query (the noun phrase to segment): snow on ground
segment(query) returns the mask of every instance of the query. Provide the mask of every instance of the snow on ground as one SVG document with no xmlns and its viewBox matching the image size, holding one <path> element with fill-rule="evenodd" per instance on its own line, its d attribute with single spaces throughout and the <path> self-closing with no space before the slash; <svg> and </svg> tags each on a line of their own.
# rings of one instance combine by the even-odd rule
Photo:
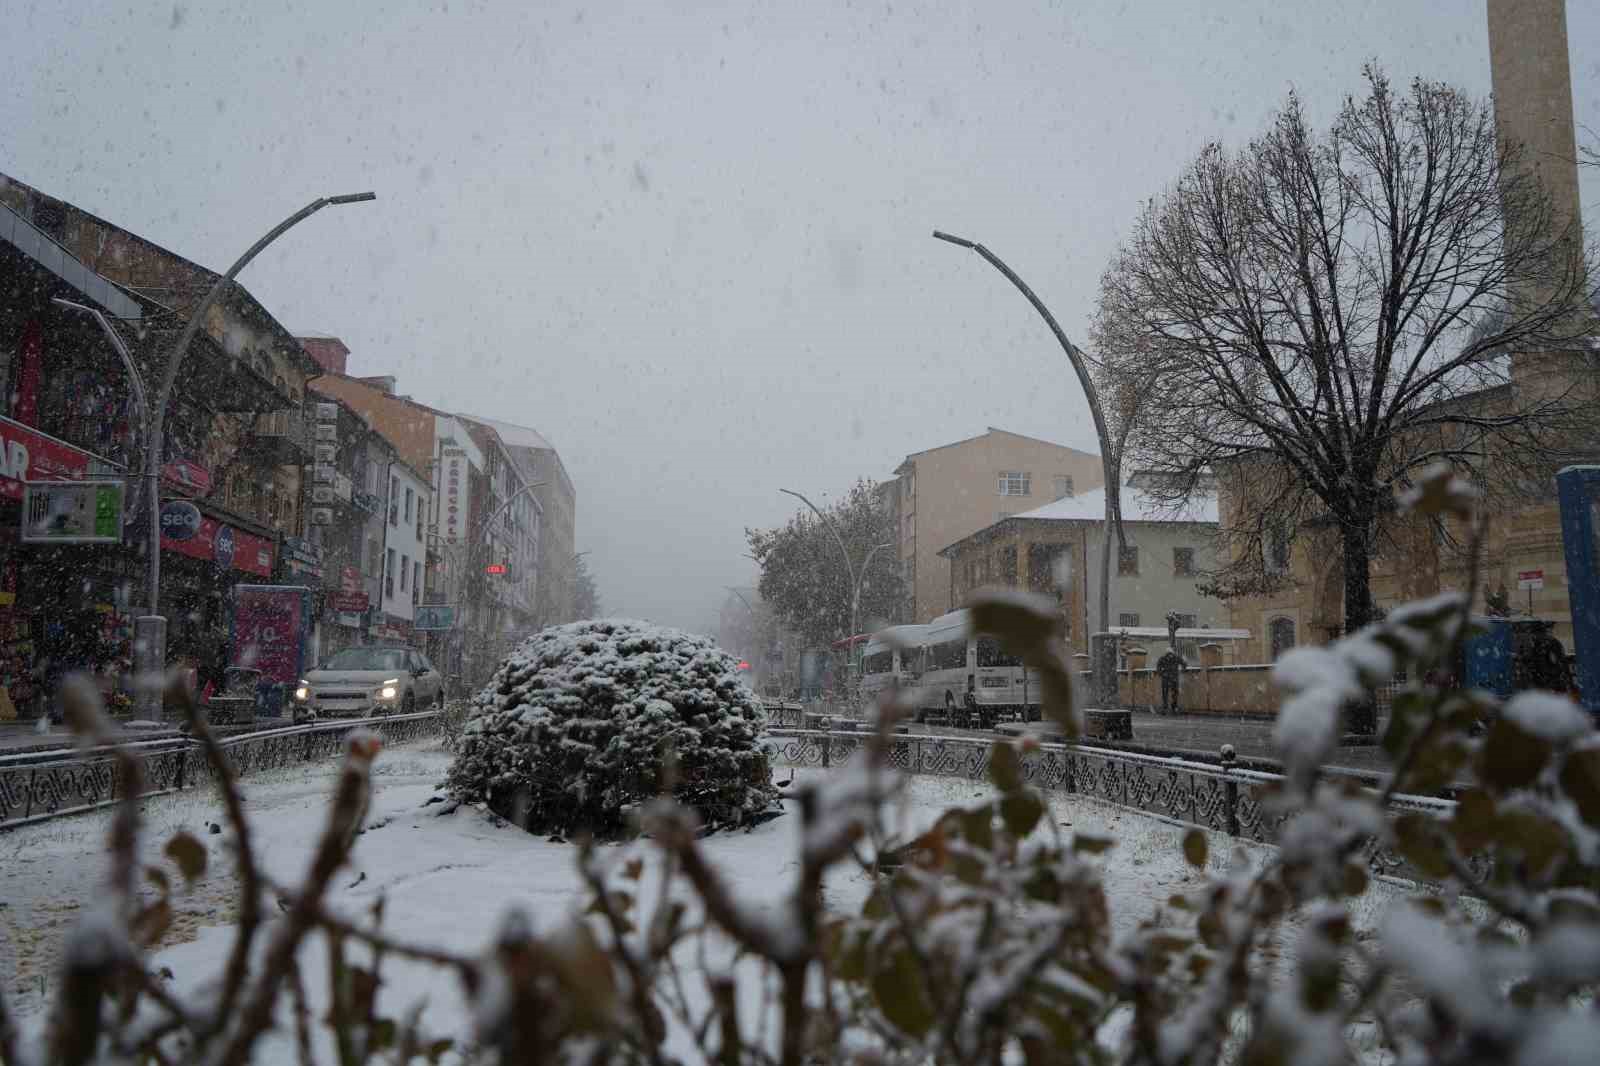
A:
<svg viewBox="0 0 1600 1066">
<path fill-rule="evenodd" d="M 488 943 L 507 909 L 520 907 L 545 931 L 579 910 L 587 900 L 575 867 L 576 848 L 536 838 L 465 808 L 443 817 L 424 805 L 443 778 L 450 757 L 431 743 L 382 753 L 366 831 L 358 839 L 351 868 L 338 876 L 331 900 L 343 913 L 363 919 L 380 894 L 386 900 L 386 928 L 408 941 L 474 953 Z M 0 951 L 6 985 L 19 1012 L 39 1012 L 65 930 L 98 891 L 104 875 L 102 846 L 109 817 L 100 813 L 15 830 L 0 838 L 0 923 L 7 944 Z M 220 806 L 208 791 L 153 798 L 145 804 L 147 861 L 155 861 L 171 832 L 187 827 L 209 846 L 210 870 L 190 892 L 178 891 L 179 918 L 155 962 L 172 970 L 178 991 L 190 994 L 205 974 L 218 972 L 230 942 L 234 887 L 226 833 L 210 834 L 209 824 L 223 821 Z M 1067 831 L 1114 837 L 1121 842 L 1105 856 L 1105 881 L 1116 926 L 1126 932 L 1169 897 L 1199 883 L 1180 853 L 1183 828 L 1082 797 L 1052 795 L 1051 815 Z M 297 883 L 318 833 L 338 765 L 325 763 L 251 777 L 245 790 L 254 841 L 270 878 Z M 739 896 L 758 906 L 774 906 L 796 867 L 798 816 L 785 816 L 747 833 L 718 834 L 703 841 L 707 853 Z M 425 1001 L 424 1025 L 436 1035 L 465 1035 L 466 1009 L 451 975 L 418 965 L 387 962 L 382 1007 L 394 1017 Z M 926 828 L 947 807 L 976 801 L 989 793 L 981 782 L 914 777 L 892 816 L 903 834 Z M 826 883 L 827 904 L 838 912 L 855 912 L 871 888 L 866 874 L 841 868 Z M 326 970 L 319 941 L 302 967 L 313 999 L 325 992 Z M 1394 892 L 1381 886 L 1369 892 L 1358 913 L 1358 925 L 1371 925 Z M 1211 863 L 1219 871 L 1238 844 L 1221 834 L 1212 834 Z M 637 898 L 654 901 L 657 865 L 646 844 L 639 845 L 651 859 Z M 287 1042 L 265 1046 L 260 1062 L 291 1061 Z M 1250 845 L 1245 853 L 1259 863 L 1271 850 Z M 797 785 L 825 771 L 800 771 Z M 752 1008 L 760 989 L 747 987 Z M 626 848 L 605 848 L 614 859 Z"/>
</svg>

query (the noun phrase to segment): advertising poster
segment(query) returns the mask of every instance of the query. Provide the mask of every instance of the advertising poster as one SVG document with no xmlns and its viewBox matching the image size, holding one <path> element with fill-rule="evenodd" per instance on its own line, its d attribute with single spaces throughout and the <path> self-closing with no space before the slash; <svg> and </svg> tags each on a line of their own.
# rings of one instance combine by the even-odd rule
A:
<svg viewBox="0 0 1600 1066">
<path fill-rule="evenodd" d="M 232 651 L 233 665 L 258 669 L 266 679 L 292 686 L 301 676 L 309 631 L 310 589 L 294 586 L 261 586 L 239 585 L 234 588 L 234 617 Z"/>
</svg>

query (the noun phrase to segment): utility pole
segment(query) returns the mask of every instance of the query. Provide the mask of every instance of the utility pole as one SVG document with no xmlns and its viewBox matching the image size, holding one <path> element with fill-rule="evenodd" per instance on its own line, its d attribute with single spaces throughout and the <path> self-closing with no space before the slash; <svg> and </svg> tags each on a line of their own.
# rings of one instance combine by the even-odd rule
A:
<svg viewBox="0 0 1600 1066">
<path fill-rule="evenodd" d="M 852 643 L 847 645 L 847 663 L 853 651 L 853 643 L 859 624 L 859 599 L 861 582 L 874 555 L 881 549 L 891 547 L 891 544 L 880 544 L 872 546 L 866 554 L 859 569 L 854 565 L 837 524 L 802 494 L 788 489 L 778 490 L 801 500 L 830 530 L 840 550 L 845 562 L 847 579 L 851 590 L 851 606 L 850 629 L 846 639 Z"/>
<path fill-rule="evenodd" d="M 992 265 L 1018 289 L 1046 322 L 1074 369 L 1089 405 L 1100 446 L 1105 486 L 1105 510 L 1099 597 L 1100 628 L 1102 633 L 1110 632 L 1109 582 L 1113 527 L 1119 550 L 1126 545 L 1120 509 L 1120 455 L 1114 446 L 1097 392 L 1084 355 L 1067 337 L 1051 312 L 1024 281 L 997 256 L 980 243 L 934 230 L 934 238 L 975 252 Z M 1106 655 L 1096 649 L 1090 635 L 1090 646 L 1095 704 L 1102 707 L 1114 705 L 1117 689 L 1115 657 L 1107 668 Z"/>
</svg>

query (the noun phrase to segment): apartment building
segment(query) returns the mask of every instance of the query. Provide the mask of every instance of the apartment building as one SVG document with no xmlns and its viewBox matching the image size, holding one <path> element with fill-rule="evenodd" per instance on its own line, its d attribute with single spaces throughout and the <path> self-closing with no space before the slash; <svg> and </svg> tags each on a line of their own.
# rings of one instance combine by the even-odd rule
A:
<svg viewBox="0 0 1600 1066">
<path fill-rule="evenodd" d="M 997 522 L 1048 503 L 1103 486 L 1101 458 L 1096 454 L 989 426 L 984 434 L 907 455 L 879 490 L 880 501 L 894 518 L 898 532 L 898 556 L 910 598 L 906 616 L 913 622 L 927 622 L 955 606 L 950 567 L 939 555 L 943 549 Z"/>
</svg>

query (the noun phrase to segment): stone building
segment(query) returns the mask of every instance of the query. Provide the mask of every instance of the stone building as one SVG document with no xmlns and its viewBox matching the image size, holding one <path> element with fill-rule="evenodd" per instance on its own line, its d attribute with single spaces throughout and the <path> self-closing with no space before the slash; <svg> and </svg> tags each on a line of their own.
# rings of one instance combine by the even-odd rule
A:
<svg viewBox="0 0 1600 1066">
<path fill-rule="evenodd" d="M 1550 224 L 1570 228 L 1580 246 L 1577 167 L 1564 0 L 1489 0 L 1488 19 L 1496 124 L 1503 143 L 1522 146 L 1522 164 L 1535 172 L 1552 206 Z M 1260 634 L 1252 653 L 1266 663 L 1296 643 L 1322 643 L 1343 633 L 1343 562 L 1336 532 L 1325 523 L 1306 522 L 1263 551 L 1260 563 L 1268 590 L 1229 601 L 1230 624 Z M 1493 509 L 1488 516 L 1476 609 L 1553 622 L 1555 637 L 1572 649 L 1571 607 L 1558 508 L 1553 482 L 1535 487 L 1525 502 Z M 1374 601 L 1379 610 L 1440 592 L 1467 588 L 1470 568 L 1462 550 L 1467 531 L 1459 528 L 1437 530 L 1420 521 L 1395 518 L 1386 521 L 1386 534 L 1369 569 Z M 1594 333 L 1574 350 L 1516 351 L 1499 357 L 1500 380 L 1455 401 L 1474 404 L 1485 416 L 1528 404 L 1528 397 L 1597 389 Z M 1249 506 L 1252 485 L 1275 473 L 1264 467 L 1222 472 L 1222 527 L 1234 525 L 1240 508 Z M 1574 439 L 1566 442 L 1570 462 L 1591 461 L 1600 453 L 1600 439 Z M 1491 456 L 1482 473 L 1487 480 L 1505 475 Z"/>
<path fill-rule="evenodd" d="M 1073 654 L 1089 654 L 1089 634 L 1100 629 L 1097 616 L 1105 501 L 1104 488 L 1097 488 L 1000 520 L 944 548 L 939 555 L 948 561 L 954 607 L 968 606 L 974 595 L 987 589 L 1020 589 L 1055 597 L 1061 608 L 1065 638 Z M 1221 626 L 1227 616 L 1223 603 L 1199 590 L 1205 574 L 1215 568 L 1216 500 L 1200 501 L 1181 511 L 1168 510 L 1143 492 L 1136 476 L 1121 493 L 1126 549 L 1119 552 L 1111 567 L 1110 620 L 1113 627 L 1164 627 L 1167 612 L 1178 611 L 1184 628 Z"/>
</svg>

